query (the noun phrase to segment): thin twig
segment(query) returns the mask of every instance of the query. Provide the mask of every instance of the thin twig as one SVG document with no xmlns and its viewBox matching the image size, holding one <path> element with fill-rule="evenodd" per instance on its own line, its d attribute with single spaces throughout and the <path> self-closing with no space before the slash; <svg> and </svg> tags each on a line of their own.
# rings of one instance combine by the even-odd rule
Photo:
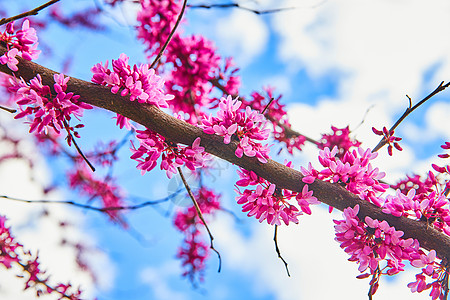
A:
<svg viewBox="0 0 450 300">
<path fill-rule="evenodd" d="M 182 8 L 180 13 L 174 26 L 165 43 L 161 49 L 160 50 L 157 56 L 150 66 L 150 68 L 154 68 L 154 67 L 156 64 L 161 58 L 164 52 L 172 38 L 175 33 L 176 30 L 180 23 L 185 10 L 187 4 L 187 0 L 184 0 Z"/>
<path fill-rule="evenodd" d="M 396 129 L 403 120 L 411 113 L 421 105 L 434 96 L 439 93 L 446 89 L 449 85 L 450 87 L 450 82 L 444 84 L 444 81 L 442 81 L 437 88 L 424 98 L 415 105 L 412 108 L 412 103 L 411 99 L 407 94 L 407 97 L 409 101 L 409 105 L 408 107 L 402 115 L 396 122 L 389 130 L 389 132 L 390 132 Z M 382 148 L 386 143 L 387 142 L 385 137 L 383 137 L 377 145 L 371 152 L 375 152 Z"/>
<path fill-rule="evenodd" d="M 238 8 L 244 10 L 260 15 L 272 13 L 275 13 L 288 10 L 297 9 L 299 8 L 297 7 L 277 8 L 273 9 L 261 10 L 257 10 L 249 8 L 242 6 L 238 3 L 229 3 L 227 4 L 204 4 L 192 5 L 188 5 L 188 7 L 193 8 L 202 8 L 206 9 L 217 8 Z"/>
<path fill-rule="evenodd" d="M 81 208 L 89 210 L 97 211 L 103 213 L 108 211 L 131 210 L 136 210 L 144 207 L 158 204 L 166 202 L 180 192 L 176 192 L 168 197 L 158 200 L 150 201 L 146 201 L 142 203 L 134 205 L 126 206 L 97 207 L 85 204 L 78 203 L 74 201 L 70 200 L 30 200 L 12 197 L 5 195 L 0 195 L 0 198 L 14 201 L 18 202 L 34 204 L 61 204 L 70 205 Z"/>
<path fill-rule="evenodd" d="M 274 238 L 273 238 L 275 245 L 275 249 L 278 256 L 282 261 L 284 263 L 285 267 L 288 277 L 290 277 L 290 273 L 288 268 L 288 264 L 284 259 L 281 254 L 279 247 L 278 248 L 277 233 L 278 225 L 275 225 L 274 234 Z"/>
<path fill-rule="evenodd" d="M 219 262 L 218 272 L 222 271 L 221 270 L 221 257 L 219 252 L 214 248 L 213 244 L 213 240 L 214 238 L 205 220 L 198 204 L 186 180 L 180 167 L 176 167 L 179 173 L 185 187 L 192 201 L 195 208 L 200 219 L 204 225 L 208 233 L 210 240 L 210 249 L 214 251 L 218 256 Z"/>
<path fill-rule="evenodd" d="M 265 107 L 261 113 L 261 114 L 265 115 L 264 114 L 269 107 L 272 103 L 274 99 L 272 96 L 269 102 Z"/>
<path fill-rule="evenodd" d="M 70 141 L 73 142 L 74 145 L 77 151 L 90 168 L 93 172 L 95 172 L 95 168 L 90 162 L 79 147 L 69 129 L 69 127 L 68 123 L 64 120 L 64 126 L 69 136 Z"/>
<path fill-rule="evenodd" d="M 0 109 L 4 110 L 10 113 L 16 113 L 17 111 L 17 110 L 9 108 L 2 106 L 0 106 Z"/>
<path fill-rule="evenodd" d="M 0 25 L 2 25 L 28 16 L 36 15 L 43 9 L 55 3 L 61 1 L 59 0 L 52 0 L 34 9 L 9 18 L 4 18 L 0 19 Z"/>
</svg>

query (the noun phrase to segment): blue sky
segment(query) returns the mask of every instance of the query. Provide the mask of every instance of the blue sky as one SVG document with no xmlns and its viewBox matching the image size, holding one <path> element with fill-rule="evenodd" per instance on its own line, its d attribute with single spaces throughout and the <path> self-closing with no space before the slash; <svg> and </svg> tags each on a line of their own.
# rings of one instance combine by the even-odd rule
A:
<svg viewBox="0 0 450 300">
<path fill-rule="evenodd" d="M 235 55 L 243 84 L 242 93 L 247 94 L 268 84 L 277 86 L 284 95 L 294 129 L 314 138 L 330 131 L 330 126 L 350 127 L 366 147 L 373 147 L 377 141 L 370 128 L 390 126 L 406 107 L 408 94 L 415 100 L 422 98 L 450 75 L 450 44 L 441 31 L 450 25 L 448 1 L 434 1 L 433 6 L 423 1 L 377 1 L 266 1 L 243 1 L 245 5 L 263 8 L 296 6 L 296 10 L 271 15 L 259 16 L 237 9 L 192 11 L 187 13 L 188 24 L 185 33 L 201 33 L 214 40 L 223 56 Z M 70 207 L 51 208 L 58 216 L 72 218 L 77 227 L 70 234 L 89 243 L 94 249 L 91 262 L 102 283 L 99 291 L 95 291 L 91 280 L 80 274 L 74 276 L 65 257 L 74 256 L 69 252 L 55 252 L 47 238 L 40 240 L 24 228 L 20 231 L 31 246 L 35 245 L 51 258 L 59 257 L 46 262 L 51 270 L 65 278 L 75 278 L 87 287 L 89 295 L 96 294 L 99 300 L 144 299 L 303 299 L 360 299 L 366 297 L 369 282 L 355 279 L 358 265 L 347 261 L 347 256 L 334 241 L 332 218 L 340 218 L 339 211 L 329 215 L 324 207 L 315 208 L 312 216 L 301 217 L 299 225 L 279 229 L 279 245 L 293 276 L 288 278 L 274 250 L 273 229 L 245 216 L 234 202 L 233 186 L 236 175 L 233 167 L 221 161 L 220 181 L 212 178 L 210 184 L 223 194 L 223 205 L 237 214 L 243 222 L 238 222 L 228 214 L 221 212 L 209 223 L 223 260 L 222 273 L 217 273 L 217 258 L 213 253 L 209 260 L 205 283 L 197 290 L 192 289 L 188 281 L 180 277 L 180 264 L 174 257 L 183 236 L 173 229 L 171 215 L 176 207 L 173 202 L 132 212 L 126 216 L 133 230 L 127 231 L 109 223 L 103 215 Z M 57 70 L 69 54 L 75 57 L 69 74 L 89 81 L 91 66 L 98 62 L 117 58 L 123 52 L 129 56 L 132 63 L 145 62 L 141 44 L 135 40 L 134 31 L 124 24 L 130 23 L 133 9 L 128 6 L 103 18 L 112 28 L 106 32 L 64 31 L 51 27 L 41 39 L 55 50 L 50 58 L 41 57 L 40 63 Z M 407 119 L 398 132 L 404 139 L 402 145 L 405 150 L 390 159 L 383 150 L 375 164 L 388 173 L 387 180 L 394 181 L 406 173 L 426 171 L 442 143 L 449 140 L 449 97 L 445 91 Z M 126 189 L 129 195 L 154 200 L 166 197 L 173 189 L 173 185 L 162 172 L 155 170 L 143 177 L 135 168 L 135 163 L 129 160 L 130 153 L 126 145 L 120 152 L 121 160 L 114 171 L 119 181 Z M 125 136 L 125 131 L 116 129 L 109 113 L 86 112 L 80 145 L 87 148 L 95 144 L 99 136 L 104 142 Z M 424 299 L 425 295 L 411 294 L 405 285 L 414 278 L 414 273 L 406 273 L 384 281 L 375 299 L 394 299 L 402 297 Z M 41 163 L 43 181 L 64 181 L 60 168 L 65 165 L 64 160 L 46 160 L 37 156 Z M 37 209 L 6 203 L 5 210 L 15 224 L 22 225 Z M 317 149 L 308 146 L 292 159 L 297 167 L 310 161 L 317 165 Z M 11 184 L 1 187 L 15 195 L 20 187 L 12 178 L 22 178 L 27 168 L 12 166 Z M 52 196 L 56 199 L 77 197 L 62 190 Z M 62 4 L 68 8 L 89 3 L 63 0 Z M 39 197 L 30 183 L 24 197 Z M 128 16 L 127 22 L 120 19 L 124 10 Z M 369 108 L 363 124 L 357 128 Z M 68 266 L 60 271 L 56 265 Z M 49 228 L 47 223 L 37 228 Z"/>
</svg>

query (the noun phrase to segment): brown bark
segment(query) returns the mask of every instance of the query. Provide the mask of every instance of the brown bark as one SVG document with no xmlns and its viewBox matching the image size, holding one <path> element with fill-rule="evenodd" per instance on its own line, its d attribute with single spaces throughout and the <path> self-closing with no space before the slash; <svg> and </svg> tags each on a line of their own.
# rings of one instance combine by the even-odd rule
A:
<svg viewBox="0 0 450 300">
<path fill-rule="evenodd" d="M 95 106 L 123 115 L 148 128 L 157 132 L 172 142 L 187 144 L 192 144 L 196 137 L 201 137 L 201 145 L 205 147 L 206 151 L 218 157 L 248 170 L 252 170 L 258 175 L 275 184 L 279 188 L 283 188 L 298 192 L 303 188 L 302 176 L 300 172 L 289 168 L 271 159 L 265 164 L 260 163 L 257 159 L 244 156 L 240 159 L 234 154 L 236 147 L 236 141 L 227 145 L 223 143 L 223 138 L 215 135 L 204 134 L 201 129 L 170 116 L 154 106 L 132 102 L 126 97 L 111 93 L 109 88 L 101 86 L 72 77 L 68 83 L 68 90 L 80 96 L 80 100 Z M 367 215 L 374 219 L 385 220 L 392 226 L 404 232 L 404 238 L 414 238 L 419 240 L 421 246 L 429 250 L 435 249 L 439 257 L 446 260 L 450 258 L 450 237 L 445 234 L 427 226 L 426 222 L 415 221 L 404 217 L 396 217 L 383 213 L 381 209 L 370 203 L 362 200 L 339 185 L 317 180 L 308 186 L 314 191 L 314 195 L 322 202 L 340 210 L 360 204 L 359 218 L 364 219 Z M 35 63 L 19 59 L 19 69 L 15 74 L 28 81 L 38 74 L 42 77 L 43 84 L 53 87 L 53 76 L 55 72 Z M 6 65 L 0 65 L 0 71 L 8 74 L 12 73 Z M 0 45 L 0 56 L 6 52 L 6 48 Z"/>
</svg>

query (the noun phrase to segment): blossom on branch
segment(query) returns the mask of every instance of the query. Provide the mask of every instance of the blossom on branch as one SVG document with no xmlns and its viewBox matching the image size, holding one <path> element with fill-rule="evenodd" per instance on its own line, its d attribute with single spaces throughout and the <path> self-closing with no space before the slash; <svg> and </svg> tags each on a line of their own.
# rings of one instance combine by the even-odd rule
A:
<svg viewBox="0 0 450 300">
<path fill-rule="evenodd" d="M 242 193 L 237 187 L 236 192 L 239 194 L 236 197 L 237 203 L 243 205 L 242 212 L 248 212 L 248 216 L 254 216 L 262 223 L 265 219 L 269 225 L 281 225 L 283 221 L 286 226 L 291 222 L 298 224 L 298 216 L 304 213 L 312 214 L 308 205 L 320 203 L 316 197 L 312 196 L 313 192 L 308 190 L 308 185 L 305 184 L 301 194 L 284 189 L 277 189 L 275 185 L 256 175 L 253 171 L 249 171 L 241 168 L 238 172 L 240 179 L 235 183 L 239 187 L 256 186 L 256 188 L 250 189 L 245 189 Z M 287 166 L 292 166 L 289 162 Z"/>
<path fill-rule="evenodd" d="M 393 148 L 394 146 L 397 150 L 401 151 L 403 150 L 401 146 L 399 145 L 398 141 L 402 140 L 402 138 L 394 136 L 394 130 L 392 130 L 388 131 L 386 127 L 383 127 L 382 131 L 375 129 L 377 128 L 372 127 L 372 131 L 377 135 L 383 136 L 384 140 L 385 143 L 388 144 L 388 153 L 391 157 L 393 153 Z"/>
<path fill-rule="evenodd" d="M 237 157 L 242 157 L 244 153 L 247 157 L 256 157 L 262 163 L 266 163 L 269 158 L 269 147 L 258 142 L 267 140 L 269 135 L 270 130 L 265 128 L 266 122 L 263 115 L 253 110 L 248 106 L 243 111 L 241 103 L 237 98 L 233 100 L 230 95 L 226 98 L 221 98 L 219 105 L 219 111 L 216 117 L 209 116 L 204 118 L 200 126 L 206 134 L 215 134 L 224 137 L 224 143 L 229 144 L 232 139 L 237 141 L 238 143 L 235 153 Z"/>
<path fill-rule="evenodd" d="M 21 29 L 16 31 L 14 27 L 14 22 L 7 23 L 5 31 L 0 34 L 0 41 L 4 42 L 7 46 L 8 52 L 0 57 L 0 63 L 4 65 L 5 63 L 13 72 L 18 70 L 17 64 L 19 63 L 15 56 L 19 56 L 26 60 L 37 59 L 41 51 L 36 49 L 38 45 L 38 39 L 34 28 L 30 27 L 30 23 L 28 19 L 24 19 Z"/>
<path fill-rule="evenodd" d="M 144 130 L 146 131 L 138 130 L 136 136 L 140 143 L 140 146 L 136 149 L 133 144 L 131 149 L 133 153 L 131 159 L 138 161 L 137 169 L 142 170 L 142 174 L 151 170 L 157 165 L 157 161 L 161 156 L 161 162 L 160 166 L 161 170 L 166 170 L 168 178 L 177 173 L 177 167 L 185 166 L 192 171 L 199 167 L 203 167 L 206 160 L 207 160 L 211 157 L 204 151 L 204 147 L 200 147 L 200 137 L 196 138 L 192 145 L 193 146 L 183 146 L 174 144 L 166 141 L 164 137 L 157 133 L 149 129 Z"/>
<path fill-rule="evenodd" d="M 315 170 L 310 163 L 308 170 L 301 166 L 301 173 L 305 176 L 302 180 L 306 183 L 312 183 L 316 179 L 344 185 L 347 190 L 357 195 L 362 199 L 366 200 L 380 207 L 384 201 L 380 197 L 382 192 L 386 191 L 389 186 L 379 181 L 385 176 L 385 172 L 380 172 L 378 168 L 373 168 L 370 161 L 377 157 L 377 153 L 372 153 L 370 149 L 365 150 L 361 147 L 356 150 L 346 152 L 342 158 L 339 158 L 337 145 L 330 151 L 328 147 L 323 150 L 319 151 L 319 161 L 324 168 L 323 170 Z"/>
<path fill-rule="evenodd" d="M 167 101 L 171 100 L 175 96 L 167 94 L 163 91 L 164 85 L 164 81 L 160 76 L 156 75 L 154 69 L 150 69 L 148 64 L 134 65 L 132 69 L 128 63 L 129 57 L 122 53 L 118 60 L 112 60 L 112 71 L 108 67 L 108 60 L 105 64 L 99 63 L 90 68 L 93 74 L 91 81 L 98 84 L 111 87 L 111 92 L 115 94 L 119 92 L 121 96 L 130 96 L 130 101 L 137 101 L 140 103 L 146 103 L 154 105 L 160 108 L 164 108 L 168 107 Z M 121 128 L 128 127 L 128 119 L 122 116 L 117 116 L 117 123 Z"/>
<path fill-rule="evenodd" d="M 85 126 L 81 124 L 69 128 L 68 124 L 73 115 L 77 118 L 82 117 L 84 109 L 92 109 L 92 106 L 77 100 L 81 97 L 71 92 L 67 92 L 67 83 L 71 77 L 65 77 L 64 74 L 54 74 L 55 83 L 54 88 L 56 96 L 51 93 L 50 87 L 42 84 L 41 76 L 39 74 L 27 83 L 22 79 L 10 78 L 8 91 L 16 96 L 18 105 L 20 106 L 20 112 L 14 117 L 17 119 L 29 116 L 33 116 L 30 127 L 30 132 L 42 133 L 52 129 L 59 134 L 62 128 L 68 130 L 68 143 L 71 144 L 71 137 L 70 132 L 73 132 L 75 137 L 80 137 L 74 129 Z"/>
</svg>

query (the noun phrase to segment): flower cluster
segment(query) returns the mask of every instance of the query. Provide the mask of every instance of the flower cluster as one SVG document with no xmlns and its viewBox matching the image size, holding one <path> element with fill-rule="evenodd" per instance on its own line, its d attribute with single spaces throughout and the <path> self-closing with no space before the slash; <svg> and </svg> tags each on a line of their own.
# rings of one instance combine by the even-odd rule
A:
<svg viewBox="0 0 450 300">
<path fill-rule="evenodd" d="M 410 239 L 403 239 L 404 232 L 396 230 L 385 221 L 378 221 L 366 216 L 364 223 L 358 218 L 359 206 L 357 205 L 353 208 L 346 208 L 344 211 L 344 220 L 334 220 L 336 233 L 336 240 L 344 250 L 350 256 L 349 261 L 356 261 L 359 265 L 358 269 L 362 274 L 357 278 L 365 278 L 372 275 L 370 292 L 372 296 L 377 291 L 379 283 L 379 279 L 381 275 L 394 275 L 404 270 L 405 262 L 409 261 L 412 266 L 417 268 L 421 268 L 422 272 L 416 276 L 416 281 L 409 284 L 408 285 L 412 292 L 421 292 L 432 287 L 430 295 L 432 299 L 436 299 L 444 293 L 444 279 L 446 271 L 440 266 L 440 262 L 436 258 L 436 253 L 433 249 L 427 254 L 421 249 L 417 240 Z M 426 283 L 427 276 L 434 280 L 432 283 Z"/>
<path fill-rule="evenodd" d="M 394 130 L 390 130 L 390 131 L 385 127 L 383 127 L 382 131 L 375 129 L 377 128 L 372 127 L 372 130 L 376 135 L 383 136 L 384 142 L 389 145 L 388 146 L 388 153 L 391 157 L 393 153 L 393 148 L 394 146 L 397 150 L 402 151 L 402 147 L 401 147 L 398 142 L 403 139 L 402 138 L 394 136 Z"/>
<path fill-rule="evenodd" d="M 359 147 L 362 143 L 349 137 L 350 133 L 349 125 L 345 128 L 339 128 L 332 126 L 331 128 L 333 132 L 332 134 L 323 134 L 322 137 L 321 142 L 318 147 L 321 149 L 328 147 L 330 150 L 336 146 L 338 147 L 338 151 L 337 156 L 341 159 L 347 151 L 348 152 L 352 147 Z"/>
<path fill-rule="evenodd" d="M 447 189 L 435 190 L 422 188 L 422 190 L 411 188 L 407 193 L 397 190 L 395 195 L 388 195 L 383 206 L 383 212 L 397 216 L 401 216 L 410 217 L 419 220 L 426 220 L 428 225 L 433 225 L 433 227 L 450 235 L 450 204 L 445 193 Z M 432 173 L 429 172 L 428 177 L 425 183 L 434 183 L 435 188 L 439 184 Z"/>
<path fill-rule="evenodd" d="M 125 96 L 130 95 L 130 101 L 137 101 L 140 103 L 146 103 L 154 105 L 160 108 L 168 107 L 167 101 L 173 99 L 172 95 L 163 93 L 164 81 L 160 76 L 156 75 L 154 69 L 150 69 L 148 64 L 134 65 L 132 69 L 128 63 L 129 57 L 122 53 L 118 60 L 112 60 L 112 71 L 108 67 L 108 60 L 103 66 L 101 62 L 91 68 L 93 75 L 92 82 L 111 87 L 111 92 L 115 94 L 119 92 L 121 96 Z M 125 127 L 130 128 L 128 121 L 129 120 L 119 115 L 117 117 L 117 123 L 121 128 Z"/>
<path fill-rule="evenodd" d="M 219 110 L 216 117 L 211 116 L 203 118 L 201 128 L 208 134 L 216 134 L 224 137 L 224 143 L 229 144 L 232 139 L 237 141 L 238 143 L 235 153 L 237 157 L 242 157 L 244 153 L 247 157 L 256 157 L 262 163 L 266 163 L 269 156 L 269 146 L 260 144 L 258 141 L 263 141 L 268 139 L 269 133 L 269 129 L 265 128 L 266 124 L 264 116 L 257 112 L 251 110 L 248 105 L 243 111 L 241 107 L 242 102 L 237 99 L 233 100 L 230 95 L 226 98 L 221 98 L 219 105 Z"/>
<path fill-rule="evenodd" d="M 142 9 L 138 12 L 137 19 L 138 24 L 137 28 L 137 38 L 143 41 L 147 48 L 146 50 L 150 56 L 156 55 L 168 37 L 171 31 L 174 27 L 178 16 L 181 11 L 181 1 L 178 0 L 174 1 L 164 1 L 142 0 L 140 2 Z"/>
<path fill-rule="evenodd" d="M 209 256 L 208 249 L 209 248 L 201 239 L 201 234 L 197 226 L 201 222 L 197 215 L 197 212 L 194 206 L 190 206 L 189 208 L 177 211 L 174 220 L 174 225 L 179 231 L 183 232 L 185 236 L 182 247 L 180 247 L 176 257 L 182 260 L 182 265 L 185 269 L 182 275 L 188 277 L 194 285 L 197 275 L 202 282 L 203 279 L 203 275 L 206 265 L 206 260 Z M 205 187 L 202 187 L 194 193 L 194 196 L 204 217 L 211 216 L 220 208 L 219 196 L 212 190 Z"/>
<path fill-rule="evenodd" d="M 200 137 L 196 138 L 191 146 L 183 146 L 174 144 L 166 141 L 165 138 L 152 130 L 147 129 L 144 131 L 138 130 L 136 136 L 140 143 L 140 146 L 136 149 L 133 144 L 131 160 L 132 158 L 138 162 L 137 169 L 141 169 L 143 174 L 153 169 L 157 165 L 157 161 L 160 156 L 162 160 L 160 166 L 161 170 L 166 170 L 168 178 L 177 173 L 177 168 L 184 165 L 193 172 L 198 167 L 203 167 L 206 160 L 207 160 L 211 157 L 204 151 L 204 147 L 200 147 Z"/>
<path fill-rule="evenodd" d="M 64 128 L 68 133 L 73 132 L 75 137 L 80 137 L 74 129 L 83 127 L 82 123 L 73 128 L 68 125 L 72 115 L 78 118 L 83 115 L 83 110 L 92 108 L 93 107 L 78 100 L 79 96 L 71 92 L 67 93 L 67 83 L 71 77 L 65 77 L 64 74 L 55 74 L 54 77 L 55 84 L 53 86 L 57 96 L 53 97 L 49 86 L 43 85 L 39 74 L 27 84 L 23 79 L 11 78 L 10 83 L 9 92 L 16 94 L 17 98 L 17 103 L 20 107 L 20 111 L 15 117 L 16 119 L 28 116 L 34 116 L 30 126 L 30 132 L 34 132 L 39 133 L 46 132 L 51 129 L 58 133 Z M 72 135 L 69 133 L 68 140 L 70 146 Z"/>
<path fill-rule="evenodd" d="M 236 183 L 238 187 L 257 186 L 251 189 L 245 189 L 242 193 L 237 187 L 236 191 L 239 194 L 236 198 L 238 204 L 243 205 L 242 212 L 248 212 L 248 216 L 254 216 L 262 223 L 265 219 L 269 225 L 281 225 L 283 221 L 287 226 L 291 222 L 298 224 L 298 216 L 303 213 L 312 214 L 309 205 L 320 203 L 316 197 L 312 196 L 313 192 L 308 190 L 308 184 L 304 185 L 302 193 L 298 193 L 283 189 L 277 189 L 275 185 L 256 175 L 253 171 L 243 169 L 237 170 L 240 178 Z M 294 197 L 297 203 L 290 203 Z M 286 166 L 291 167 L 290 162 Z"/>
<path fill-rule="evenodd" d="M 126 228 L 127 224 L 123 217 L 119 208 L 123 206 L 124 192 L 114 182 L 111 178 L 99 179 L 94 178 L 93 173 L 87 168 L 85 164 L 75 164 L 76 169 L 68 173 L 69 184 L 70 188 L 79 190 L 80 194 L 88 197 L 91 201 L 95 199 L 100 199 L 102 203 L 102 208 L 109 217 L 111 221 L 119 223 Z"/>
<path fill-rule="evenodd" d="M 15 31 L 14 26 L 14 22 L 8 23 L 4 32 L 0 33 L 0 40 L 7 45 L 8 52 L 0 57 L 0 63 L 4 65 L 6 64 L 13 72 L 18 70 L 17 64 L 19 63 L 15 56 L 19 56 L 26 60 L 37 59 L 41 51 L 36 49 L 38 45 L 38 39 L 34 28 L 30 27 L 30 23 L 28 19 L 25 19 L 20 30 Z"/>
<path fill-rule="evenodd" d="M 346 189 L 357 195 L 362 199 L 369 201 L 380 207 L 382 205 L 382 201 L 379 196 L 383 192 L 390 186 L 379 181 L 385 176 L 385 172 L 380 172 L 378 168 L 373 168 L 370 161 L 377 157 L 377 153 L 372 153 L 370 149 L 365 150 L 360 147 L 356 150 L 346 152 L 342 158 L 338 158 L 338 149 L 336 145 L 331 151 L 327 147 L 323 150 L 319 151 L 319 161 L 324 168 L 323 170 L 319 171 L 313 168 L 310 162 L 308 169 L 301 167 L 301 171 L 304 176 L 302 180 L 306 183 L 312 183 L 316 179 L 345 185 Z"/>
<path fill-rule="evenodd" d="M 272 124 L 273 130 L 273 135 L 275 140 L 281 143 L 285 143 L 287 151 L 292 155 L 294 149 L 302 150 L 301 149 L 307 139 L 301 135 L 292 134 L 291 130 L 291 124 L 289 123 L 287 113 L 284 105 L 280 103 L 281 95 L 274 97 L 274 89 L 270 87 L 263 88 L 267 94 L 267 98 L 258 92 L 253 92 L 250 99 L 248 101 L 244 99 L 242 104 L 245 106 L 249 106 L 254 110 L 264 113 L 265 118 Z"/>
<path fill-rule="evenodd" d="M 45 271 L 42 271 L 38 258 L 33 256 L 30 251 L 24 249 L 23 245 L 17 242 L 15 238 L 11 233 L 10 228 L 5 225 L 7 220 L 4 216 L 0 216 L 0 265 L 3 265 L 7 269 L 12 269 L 17 267 L 21 269 L 22 274 L 18 275 L 20 277 L 25 277 L 26 281 L 24 289 L 26 290 L 31 288 L 35 289 L 37 297 L 38 297 L 48 294 L 58 294 L 60 300 L 62 298 L 77 300 L 81 299 L 81 290 L 72 291 L 70 283 L 66 284 L 61 283 L 53 285 L 49 282 L 49 278 Z"/>
<path fill-rule="evenodd" d="M 217 54 L 213 43 L 202 36 L 191 36 L 182 38 L 178 36 L 174 37 L 169 45 L 166 55 L 166 63 L 171 63 L 175 66 L 167 76 L 166 87 L 167 91 L 175 96 L 173 100 L 169 104 L 171 109 L 175 112 L 183 111 L 186 116 L 186 121 L 192 124 L 197 124 L 204 115 L 204 110 L 210 108 L 214 98 L 210 95 L 212 91 L 213 87 L 210 82 L 215 76 L 219 69 L 220 56 Z"/>
</svg>

